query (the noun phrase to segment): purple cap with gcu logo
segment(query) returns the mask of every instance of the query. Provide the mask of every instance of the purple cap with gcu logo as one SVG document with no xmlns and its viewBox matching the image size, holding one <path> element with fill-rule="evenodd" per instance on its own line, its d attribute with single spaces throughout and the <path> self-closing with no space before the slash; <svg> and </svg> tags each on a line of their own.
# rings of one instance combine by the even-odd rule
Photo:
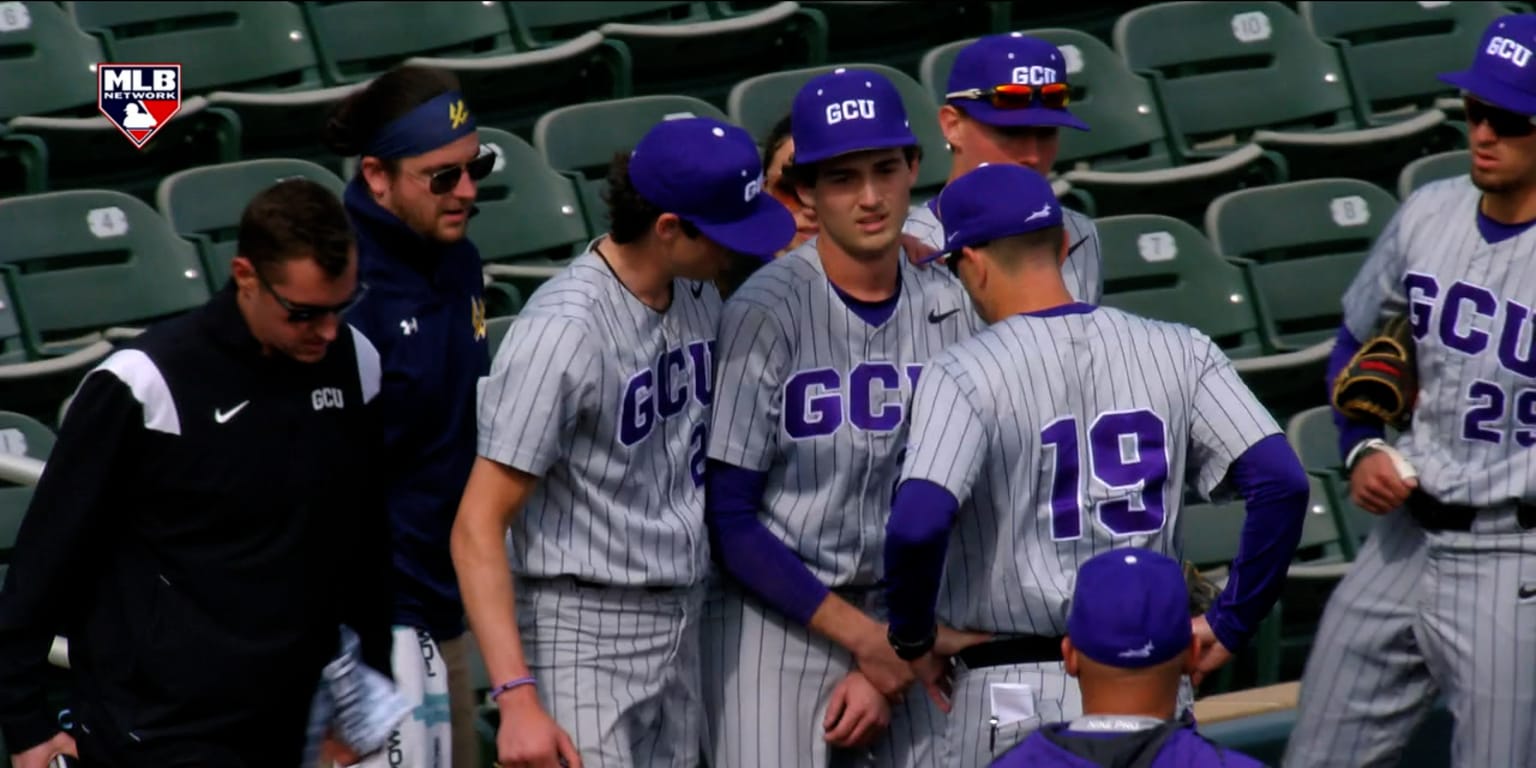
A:
<svg viewBox="0 0 1536 768">
<path fill-rule="evenodd" d="M 1140 548 L 1116 548 L 1100 554 L 1083 563 L 1078 570 L 1067 623 L 1067 633 L 1074 648 L 1095 662 L 1117 668 L 1143 668 L 1167 662 L 1191 648 L 1193 637 L 1188 602 L 1188 589 L 1179 563 L 1165 555 Z"/>
<path fill-rule="evenodd" d="M 1492 22 L 1486 30 L 1471 66 L 1468 70 L 1440 75 L 1442 81 L 1459 87 L 1482 101 L 1518 114 L 1536 116 L 1536 62 L 1532 61 L 1532 50 L 1536 48 L 1536 14 L 1506 15 Z"/>
<path fill-rule="evenodd" d="M 850 153 L 865 150 L 915 146 L 920 143 L 910 129 L 904 104 L 895 86 L 881 74 L 865 70 L 840 68 L 809 80 L 797 94 L 793 103 L 791 120 L 794 143 L 794 164 L 807 164 Z"/>
<path fill-rule="evenodd" d="M 629 168 L 630 182 L 646 201 L 691 223 L 712 240 L 733 251 L 768 259 L 787 245 L 796 231 L 793 217 L 781 203 L 763 193 L 763 175 L 760 156 L 751 135 L 739 127 L 710 118 L 694 117 L 662 121 L 652 128 L 631 153 Z"/>
<path fill-rule="evenodd" d="M 1048 180 L 1032 169 L 1012 164 L 984 164 L 955 179 L 942 190 L 938 198 L 936 212 L 944 223 L 945 237 L 943 250 L 924 259 L 925 264 L 966 247 L 976 247 L 994 240 L 1061 225 L 1063 220 L 1062 208 Z"/>
<path fill-rule="evenodd" d="M 947 82 L 947 94 L 974 90 L 986 91 L 1000 85 L 1012 84 L 1038 86 L 1067 82 L 1065 58 L 1059 49 L 1048 41 L 1015 32 L 983 37 L 965 47 L 957 54 Z M 1018 109 L 1000 109 L 983 99 L 945 98 L 964 110 L 967 115 L 984 124 L 1003 127 L 1030 126 L 1059 126 L 1088 131 L 1088 125 L 1065 109 L 1051 109 L 1040 105 L 1037 96 L 1030 107 Z"/>
</svg>

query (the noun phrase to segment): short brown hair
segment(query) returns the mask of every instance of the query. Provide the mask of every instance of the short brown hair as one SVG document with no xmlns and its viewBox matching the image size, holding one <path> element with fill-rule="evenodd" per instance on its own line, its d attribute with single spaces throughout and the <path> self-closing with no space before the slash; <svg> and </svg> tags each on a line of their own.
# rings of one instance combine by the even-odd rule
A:
<svg viewBox="0 0 1536 768">
<path fill-rule="evenodd" d="M 664 211 L 642 197 L 632 184 L 629 173 L 629 152 L 620 152 L 615 154 L 610 164 L 607 177 L 608 188 L 603 195 L 610 221 L 610 234 L 615 243 L 626 244 L 642 239 Z M 681 223 L 684 234 L 690 238 L 697 238 L 701 232 L 685 219 Z"/>
<path fill-rule="evenodd" d="M 308 179 L 288 179 L 277 183 L 258 194 L 245 208 L 239 227 L 237 253 L 250 261 L 258 271 L 280 262 L 309 257 L 331 278 L 339 277 L 353 258 L 353 233 L 340 200 L 326 187 Z"/>
</svg>

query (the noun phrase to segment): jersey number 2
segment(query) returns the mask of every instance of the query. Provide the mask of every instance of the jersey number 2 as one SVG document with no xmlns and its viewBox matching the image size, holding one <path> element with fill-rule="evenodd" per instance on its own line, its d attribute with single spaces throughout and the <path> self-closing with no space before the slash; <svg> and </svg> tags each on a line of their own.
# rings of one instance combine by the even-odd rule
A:
<svg viewBox="0 0 1536 768">
<path fill-rule="evenodd" d="M 1166 423 L 1153 411 L 1143 409 L 1100 414 L 1081 436 L 1077 419 L 1071 415 L 1051 421 L 1041 432 L 1041 444 L 1054 450 L 1054 466 L 1051 496 L 1053 540 L 1076 540 L 1084 534 L 1082 499 L 1112 497 L 1094 504 L 1099 523 L 1116 537 L 1159 532 L 1165 523 L 1164 491 L 1169 469 L 1166 448 Z M 1088 463 L 1090 481 L 1108 493 L 1082 488 L 1080 467 L 1084 457 Z M 1086 436 L 1087 451 L 1080 449 Z"/>
</svg>

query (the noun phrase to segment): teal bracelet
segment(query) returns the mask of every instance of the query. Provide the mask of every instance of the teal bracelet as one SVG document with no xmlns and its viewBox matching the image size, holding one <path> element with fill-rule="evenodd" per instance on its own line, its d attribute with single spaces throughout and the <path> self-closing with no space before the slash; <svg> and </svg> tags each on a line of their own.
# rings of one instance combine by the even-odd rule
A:
<svg viewBox="0 0 1536 768">
<path fill-rule="evenodd" d="M 489 700 L 493 702 L 502 694 L 519 687 L 526 685 L 535 685 L 536 679 L 531 676 L 524 676 L 504 683 L 494 688 L 489 695 Z"/>
</svg>

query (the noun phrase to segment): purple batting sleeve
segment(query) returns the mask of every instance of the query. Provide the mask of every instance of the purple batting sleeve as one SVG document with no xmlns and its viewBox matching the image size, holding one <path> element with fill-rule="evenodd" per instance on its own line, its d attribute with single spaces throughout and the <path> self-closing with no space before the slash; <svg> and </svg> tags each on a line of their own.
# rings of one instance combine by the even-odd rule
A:
<svg viewBox="0 0 1536 768">
<path fill-rule="evenodd" d="M 768 474 L 710 459 L 706 478 L 706 519 L 713 551 L 720 566 L 753 594 L 780 612 L 804 626 L 826 598 L 829 591 L 786 544 L 764 526 L 758 514 Z"/>
<path fill-rule="evenodd" d="M 894 496 L 892 513 L 887 523 L 884 557 L 890 630 L 897 638 L 924 638 L 935 625 L 935 608 L 950 535 L 960 503 L 946 488 L 928 480 L 910 479 L 901 483 Z"/>
<path fill-rule="evenodd" d="M 1218 640 L 1231 651 L 1236 651 L 1247 643 L 1278 599 L 1300 539 L 1310 494 L 1309 482 L 1299 460 L 1282 435 L 1270 435 L 1252 446 L 1234 461 L 1230 471 L 1232 483 L 1246 502 L 1246 518 L 1241 532 L 1239 548 L 1227 585 L 1207 613 L 1207 619 Z"/>
<path fill-rule="evenodd" d="M 1332 415 L 1339 434 L 1340 466 L 1353 447 L 1368 439 L 1384 437 L 1385 433 L 1383 423 L 1350 419 L 1336 409 L 1332 409 Z M 1341 326 L 1328 364 L 1326 380 L 1327 392 L 1331 394 L 1335 382 L 1353 357 L 1363 346 L 1363 342 L 1356 340 L 1347 326 Z"/>
</svg>

